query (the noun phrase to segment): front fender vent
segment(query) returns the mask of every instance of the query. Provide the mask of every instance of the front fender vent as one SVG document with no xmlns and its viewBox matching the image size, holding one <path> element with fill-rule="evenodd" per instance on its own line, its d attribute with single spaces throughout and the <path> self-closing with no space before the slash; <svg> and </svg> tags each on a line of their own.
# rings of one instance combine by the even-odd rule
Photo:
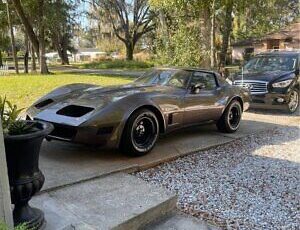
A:
<svg viewBox="0 0 300 230">
<path fill-rule="evenodd" d="M 89 113 L 94 110 L 94 108 L 82 106 L 74 105 L 70 105 L 63 108 L 58 111 L 57 112 L 58 115 L 61 115 L 71 117 L 80 117 L 85 115 Z"/>
</svg>

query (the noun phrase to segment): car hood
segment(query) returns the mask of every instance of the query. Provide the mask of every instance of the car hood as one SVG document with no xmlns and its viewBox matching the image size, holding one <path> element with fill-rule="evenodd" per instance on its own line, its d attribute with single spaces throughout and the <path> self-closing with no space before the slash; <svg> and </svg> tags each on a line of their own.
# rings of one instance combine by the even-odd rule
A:
<svg viewBox="0 0 300 230">
<path fill-rule="evenodd" d="M 95 108 L 101 108 L 110 103 L 115 102 L 123 98 L 134 94 L 145 93 L 149 93 L 162 92 L 170 90 L 170 87 L 161 86 L 153 85 L 143 85 L 127 84 L 129 85 L 115 86 L 106 87 L 96 86 L 90 86 L 86 88 L 76 91 L 72 92 L 69 94 L 54 101 L 60 104 L 69 105 L 76 105 L 87 106 Z"/>
<path fill-rule="evenodd" d="M 106 87 L 93 86 L 89 85 L 63 95 L 58 95 L 54 92 L 43 99 L 44 101 L 51 99 L 52 101 L 50 104 L 38 110 L 33 110 L 37 113 L 33 116 L 37 119 L 60 124 L 65 124 L 73 126 L 78 126 L 80 125 L 92 117 L 96 113 L 101 110 L 106 106 L 123 98 L 128 97 L 134 94 L 138 94 L 148 93 L 155 94 L 174 90 L 170 87 L 153 85 L 149 86 L 133 84 L 129 85 Z M 133 101 L 137 100 L 142 97 L 139 95 Z M 63 92 L 65 90 L 61 89 L 59 90 Z"/>
<path fill-rule="evenodd" d="M 294 73 L 294 71 L 288 71 L 274 70 L 276 71 L 272 71 L 256 72 L 244 73 L 242 77 L 242 73 L 240 72 L 234 75 L 234 80 L 243 80 L 241 79 L 248 80 L 253 80 L 264 81 L 269 82 L 274 81 L 280 78 L 288 75 L 292 73 Z"/>
</svg>

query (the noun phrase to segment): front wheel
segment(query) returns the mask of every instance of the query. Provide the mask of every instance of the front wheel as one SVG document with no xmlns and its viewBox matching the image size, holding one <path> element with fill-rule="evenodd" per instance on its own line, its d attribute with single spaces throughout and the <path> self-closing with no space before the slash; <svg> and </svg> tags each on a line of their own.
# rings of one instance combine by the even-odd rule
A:
<svg viewBox="0 0 300 230">
<path fill-rule="evenodd" d="M 242 107 L 239 101 L 235 100 L 233 100 L 227 107 L 224 112 L 222 116 L 217 123 L 217 127 L 219 131 L 226 133 L 231 133 L 235 132 L 239 128 L 242 115 Z"/>
<path fill-rule="evenodd" d="M 120 149 L 124 154 L 131 156 L 141 156 L 146 154 L 151 151 L 155 144 L 158 138 L 159 134 L 159 124 L 157 119 L 154 113 L 146 109 L 142 109 L 135 112 L 128 120 L 124 130 L 121 142 Z"/>
<path fill-rule="evenodd" d="M 289 113 L 293 113 L 296 112 L 299 106 L 299 90 L 295 88 L 291 92 L 287 106 L 287 110 Z"/>
</svg>

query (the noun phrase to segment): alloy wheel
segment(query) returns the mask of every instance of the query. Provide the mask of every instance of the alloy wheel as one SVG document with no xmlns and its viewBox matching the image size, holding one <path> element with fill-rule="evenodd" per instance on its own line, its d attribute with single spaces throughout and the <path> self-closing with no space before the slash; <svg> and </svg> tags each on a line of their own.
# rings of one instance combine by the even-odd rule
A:
<svg viewBox="0 0 300 230">
<path fill-rule="evenodd" d="M 156 122 L 156 120 L 152 117 L 145 114 L 143 114 L 137 118 L 134 123 L 131 134 L 133 144 L 137 150 L 142 151 L 147 151 L 152 148 L 156 141 L 158 134 L 158 128 Z"/>
<path fill-rule="evenodd" d="M 231 108 L 228 114 L 228 123 L 232 129 L 237 129 L 239 126 L 241 118 L 241 112 L 240 107 L 236 104 L 234 104 Z"/>
<path fill-rule="evenodd" d="M 288 105 L 288 107 L 290 111 L 291 112 L 295 112 L 298 107 L 299 103 L 299 95 L 297 91 L 295 90 L 294 89 L 291 93 Z"/>
</svg>

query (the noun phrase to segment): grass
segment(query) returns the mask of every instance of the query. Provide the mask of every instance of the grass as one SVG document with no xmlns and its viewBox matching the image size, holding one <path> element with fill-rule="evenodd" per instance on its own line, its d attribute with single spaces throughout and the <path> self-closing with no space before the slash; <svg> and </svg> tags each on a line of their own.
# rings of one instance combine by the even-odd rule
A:
<svg viewBox="0 0 300 230">
<path fill-rule="evenodd" d="M 72 74 L 56 73 L 53 75 L 20 75 L 0 76 L 0 95 L 2 96 L 6 95 L 8 100 L 15 104 L 20 108 L 26 108 L 39 98 L 54 89 L 60 86 L 73 83 L 87 83 L 105 86 L 108 85 L 113 85 L 124 84 L 128 83 L 133 80 L 128 77 L 112 76 L 92 75 Z"/>
<path fill-rule="evenodd" d="M 0 222 L 0 230 L 12 230 L 4 224 L 5 223 Z M 28 229 L 24 226 L 26 225 L 21 225 L 16 227 L 15 226 L 14 230 L 26 230 Z"/>
<path fill-rule="evenodd" d="M 103 61 L 87 63 L 79 64 L 75 66 L 79 66 L 77 67 L 84 69 L 86 68 L 91 69 L 116 69 L 133 70 L 137 70 L 146 69 L 154 67 L 154 64 L 149 62 L 135 61 L 115 60 L 103 60 Z"/>
</svg>

